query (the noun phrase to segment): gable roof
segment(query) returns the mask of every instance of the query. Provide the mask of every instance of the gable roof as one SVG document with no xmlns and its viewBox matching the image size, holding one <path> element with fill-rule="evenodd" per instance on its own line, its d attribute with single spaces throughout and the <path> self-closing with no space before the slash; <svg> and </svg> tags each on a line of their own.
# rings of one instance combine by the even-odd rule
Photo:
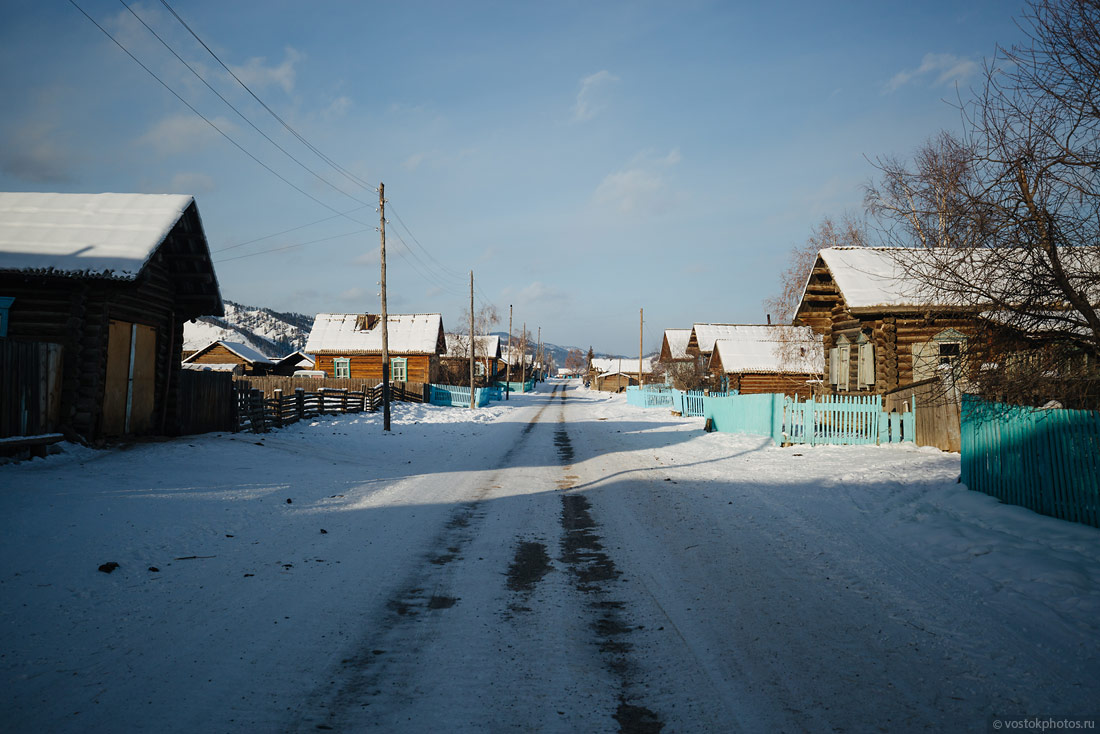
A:
<svg viewBox="0 0 1100 734">
<path fill-rule="evenodd" d="M 378 315 L 364 314 L 317 314 L 304 351 L 311 354 L 333 353 L 338 354 L 381 354 L 382 348 Z M 440 354 L 446 349 L 441 314 L 388 314 L 388 345 L 390 353 L 415 354 Z"/>
<path fill-rule="evenodd" d="M 13 193 L 0 193 L 0 270 L 71 276 L 133 280 L 194 200 L 190 195 Z"/>
<path fill-rule="evenodd" d="M 693 330 L 689 328 L 687 329 L 665 329 L 664 334 L 661 355 L 663 359 L 666 355 L 666 351 L 669 360 L 686 360 L 691 359 L 691 355 L 687 351 L 687 347 Z"/>
<path fill-rule="evenodd" d="M 617 358 L 593 358 L 591 362 L 593 368 L 602 374 L 607 374 L 621 372 L 625 374 L 638 375 L 638 357 L 627 357 Z M 650 374 L 652 370 L 653 357 L 645 357 L 642 361 L 642 374 Z"/>
<path fill-rule="evenodd" d="M 275 363 L 272 360 L 258 351 L 247 345 L 239 342 L 219 341 L 210 342 L 211 343 L 184 359 L 182 363 L 191 363 L 208 351 L 218 345 L 222 346 L 246 362 L 253 364 L 264 364 L 271 365 Z"/>
<path fill-rule="evenodd" d="M 495 335 L 475 335 L 475 356 L 501 359 L 500 337 Z M 447 345 L 446 358 L 469 358 L 468 344 L 469 334 L 459 334 L 447 333 L 446 337 Z"/>
<path fill-rule="evenodd" d="M 807 326 L 767 325 L 744 325 L 738 327 L 732 338 L 716 340 L 711 360 L 712 365 L 720 365 L 723 372 L 728 374 L 749 372 L 774 373 L 821 374 L 824 370 L 824 355 L 821 336 L 816 334 Z"/>
<path fill-rule="evenodd" d="M 315 365 L 315 360 L 309 355 L 301 351 L 295 351 L 275 361 L 276 365 L 280 367 L 288 364 L 300 369 L 312 369 Z"/>
</svg>

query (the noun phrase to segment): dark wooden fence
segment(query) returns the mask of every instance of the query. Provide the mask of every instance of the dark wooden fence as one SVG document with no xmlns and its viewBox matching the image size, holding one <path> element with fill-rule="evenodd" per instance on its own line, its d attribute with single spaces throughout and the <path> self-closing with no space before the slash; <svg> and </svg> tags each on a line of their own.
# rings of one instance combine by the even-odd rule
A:
<svg viewBox="0 0 1100 734">
<path fill-rule="evenodd" d="M 180 403 L 179 414 L 181 434 L 188 435 L 216 431 L 236 431 L 236 398 L 232 373 L 185 370 L 180 372 Z"/>
<path fill-rule="evenodd" d="M 234 382 L 236 398 L 236 430 L 262 432 L 326 414 L 374 412 L 383 404 L 382 384 L 371 386 L 351 380 L 270 377 L 250 378 L 236 378 Z M 426 402 L 425 395 L 430 386 L 418 383 L 391 383 L 391 401 Z M 351 389 L 346 385 L 356 385 L 361 389 Z"/>
<path fill-rule="evenodd" d="M 58 431 L 60 426 L 60 411 L 62 360 L 62 346 L 58 344 L 33 342 L 20 342 L 0 338 L 0 438 L 41 435 Z"/>
<path fill-rule="evenodd" d="M 944 451 L 959 452 L 961 447 L 960 420 L 960 392 L 938 378 L 934 378 L 905 386 L 884 395 L 884 404 L 887 411 L 900 411 L 915 398 L 915 439 L 918 446 L 934 446 Z"/>
</svg>

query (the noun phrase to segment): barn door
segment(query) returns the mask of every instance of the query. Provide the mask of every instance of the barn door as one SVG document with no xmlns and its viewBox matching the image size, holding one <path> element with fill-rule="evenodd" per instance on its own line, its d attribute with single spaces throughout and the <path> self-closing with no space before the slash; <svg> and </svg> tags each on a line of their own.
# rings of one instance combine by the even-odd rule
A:
<svg viewBox="0 0 1100 734">
<path fill-rule="evenodd" d="M 128 322 L 111 320 L 109 329 L 107 371 L 105 383 L 103 409 L 103 434 L 110 436 L 147 433 L 152 426 L 155 388 L 155 362 L 156 332 L 153 327 Z"/>
</svg>

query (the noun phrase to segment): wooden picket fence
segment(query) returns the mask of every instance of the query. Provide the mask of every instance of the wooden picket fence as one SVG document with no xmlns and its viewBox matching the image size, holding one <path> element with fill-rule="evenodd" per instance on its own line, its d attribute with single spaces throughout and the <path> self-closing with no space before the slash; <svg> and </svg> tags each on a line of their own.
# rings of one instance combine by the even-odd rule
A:
<svg viewBox="0 0 1100 734">
<path fill-rule="evenodd" d="M 361 383 L 361 389 L 355 390 L 339 387 L 318 387 L 314 390 L 307 390 L 305 386 L 298 386 L 288 393 L 282 387 L 272 387 L 269 393 L 254 385 L 273 385 L 289 378 L 264 378 L 235 379 L 236 401 L 236 430 L 260 433 L 322 415 L 378 411 L 383 401 L 382 384 L 370 387 Z M 418 383 L 391 383 L 391 401 L 425 402 L 425 386 Z M 309 387 L 322 381 L 305 378 Z"/>
<path fill-rule="evenodd" d="M 0 338 L 0 431 L 0 438 L 31 436 L 59 431 L 60 419 L 62 346 L 58 344 L 14 341 Z"/>
<path fill-rule="evenodd" d="M 1038 513 L 1100 528 L 1100 412 L 1083 410 L 1043 409 L 990 403 L 966 394 L 962 400 L 961 425 L 961 480 L 968 488 L 996 497 L 1003 502 L 1026 507 Z"/>
<path fill-rule="evenodd" d="M 430 384 L 430 402 L 434 405 L 457 407 L 469 407 L 471 400 L 471 390 L 469 386 L 438 385 Z M 484 388 L 477 388 L 474 397 L 476 407 L 485 407 L 489 402 L 491 395 L 490 389 Z"/>
</svg>

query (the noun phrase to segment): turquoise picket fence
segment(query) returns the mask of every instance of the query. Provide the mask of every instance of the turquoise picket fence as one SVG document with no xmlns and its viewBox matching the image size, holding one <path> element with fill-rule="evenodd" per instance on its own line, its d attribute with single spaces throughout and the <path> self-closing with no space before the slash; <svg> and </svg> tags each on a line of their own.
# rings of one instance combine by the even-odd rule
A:
<svg viewBox="0 0 1100 734">
<path fill-rule="evenodd" d="M 677 405 L 674 391 L 664 386 L 648 386 L 642 387 L 630 386 L 625 389 L 628 404 L 644 408 L 666 407 L 673 409 Z"/>
<path fill-rule="evenodd" d="M 1100 527 L 1100 412 L 1083 410 L 1039 409 L 986 402 L 974 396 L 964 395 L 961 408 L 961 480 L 968 488 L 996 497 L 1005 503 L 1019 505 L 1048 516 Z"/>
<path fill-rule="evenodd" d="M 915 438 L 915 412 L 891 413 L 883 412 L 881 396 L 841 396 L 820 400 L 802 401 L 777 393 L 702 397 L 704 417 L 710 419 L 713 428 L 719 432 L 744 433 L 771 437 L 778 444 L 838 445 L 913 442 Z"/>
<path fill-rule="evenodd" d="M 470 388 L 466 386 L 453 386 L 430 384 L 430 403 L 434 405 L 458 407 L 469 407 L 471 398 Z M 484 407 L 489 404 L 490 394 L 486 389 L 478 388 L 474 397 L 476 407 Z"/>
<path fill-rule="evenodd" d="M 501 389 L 506 389 L 510 392 L 515 392 L 526 393 L 534 390 L 535 380 L 529 380 L 525 382 L 504 382 L 500 383 Z"/>
</svg>

